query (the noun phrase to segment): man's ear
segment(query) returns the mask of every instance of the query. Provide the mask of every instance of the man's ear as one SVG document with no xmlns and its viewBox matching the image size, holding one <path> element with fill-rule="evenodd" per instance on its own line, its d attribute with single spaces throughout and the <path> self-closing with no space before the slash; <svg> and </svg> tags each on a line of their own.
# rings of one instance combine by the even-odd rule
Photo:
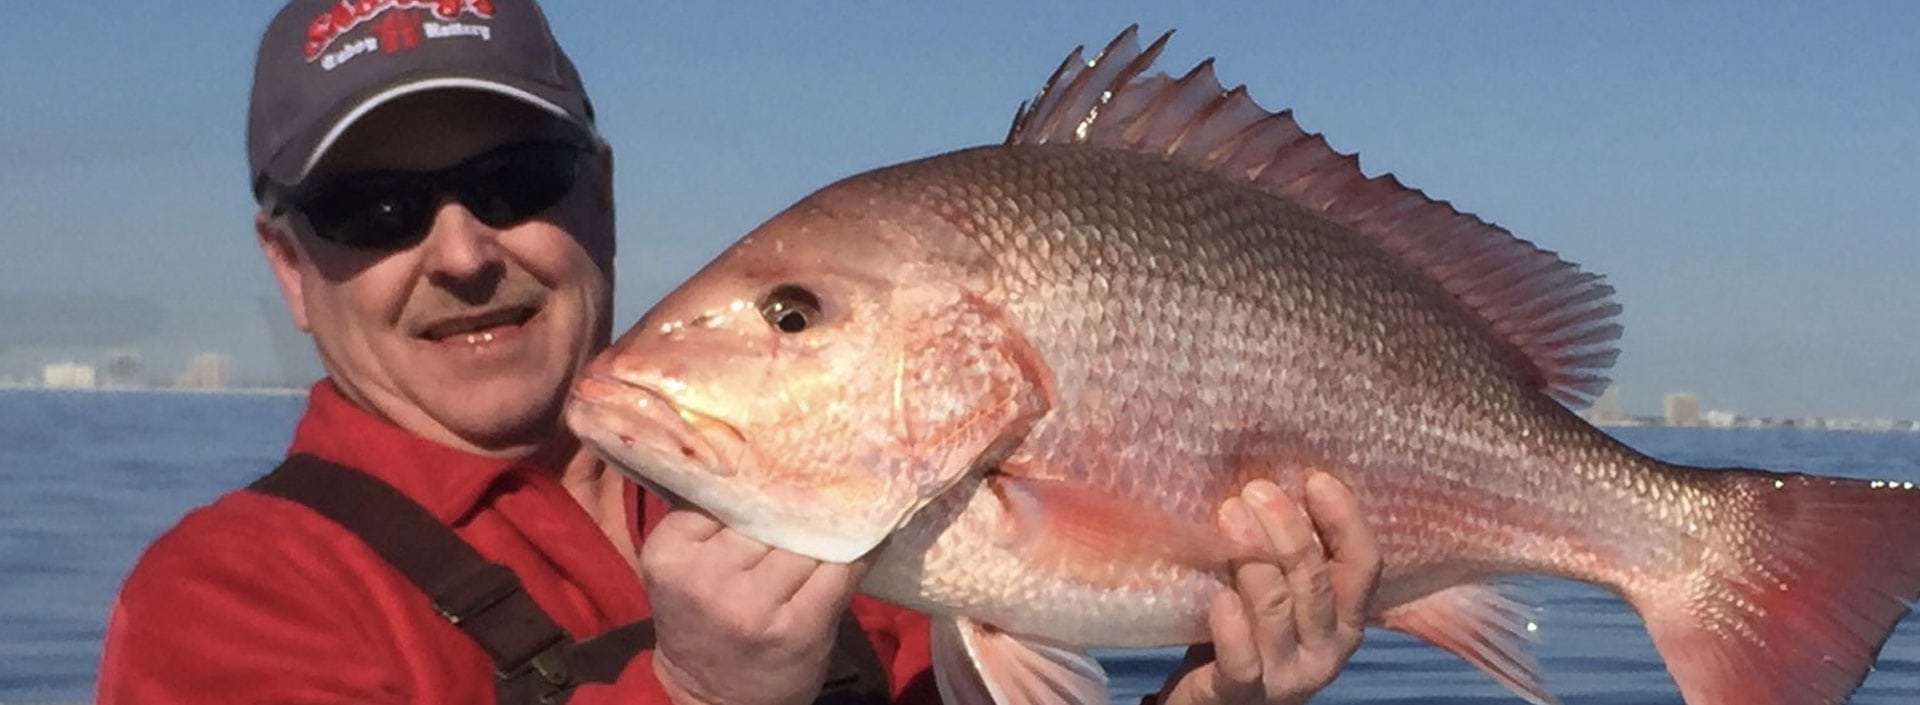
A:
<svg viewBox="0 0 1920 705">
<path fill-rule="evenodd" d="M 593 205 L 597 210 L 596 215 L 602 219 L 605 225 L 605 238 L 606 260 L 603 266 L 610 279 L 612 275 L 612 261 L 617 252 L 615 201 L 613 192 L 614 156 L 612 148 L 606 140 L 601 139 L 596 142 L 597 149 L 594 161 L 596 165 L 593 181 Z"/>
<path fill-rule="evenodd" d="M 303 332 L 311 332 L 306 313 L 300 265 L 302 254 L 291 232 L 276 227 L 272 219 L 264 210 L 255 214 L 255 229 L 257 240 L 281 291 L 284 303 L 295 326 Z"/>
<path fill-rule="evenodd" d="M 597 142 L 597 156 L 598 172 L 595 176 L 595 187 L 596 206 L 600 208 L 602 213 L 611 212 L 614 207 L 613 185 L 614 165 L 614 154 L 610 144 L 603 139 Z"/>
</svg>

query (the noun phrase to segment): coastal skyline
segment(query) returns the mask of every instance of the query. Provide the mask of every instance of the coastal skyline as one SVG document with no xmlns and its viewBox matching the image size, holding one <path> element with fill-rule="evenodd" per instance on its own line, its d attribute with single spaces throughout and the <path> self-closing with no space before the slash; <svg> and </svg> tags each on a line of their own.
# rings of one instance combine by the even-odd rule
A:
<svg viewBox="0 0 1920 705">
<path fill-rule="evenodd" d="M 317 358 L 298 361 L 300 367 L 277 378 L 234 379 L 230 374 L 231 359 L 221 352 L 199 351 L 167 383 L 165 372 L 156 378 L 137 350 L 118 348 L 47 363 L 35 374 L 17 375 L 0 372 L 0 389 L 37 389 L 71 391 L 172 391 L 301 392 L 323 373 Z M 1624 396 L 1620 384 L 1609 384 L 1589 407 L 1577 409 L 1579 416 L 1598 426 L 1649 426 L 1735 428 L 1791 428 L 1825 430 L 1920 432 L 1920 418 L 1845 416 L 1832 417 L 1804 414 L 1783 416 L 1757 415 L 1731 409 L 1706 406 L 1696 393 L 1672 390 L 1659 395 L 1653 412 L 1622 401 Z"/>
<path fill-rule="evenodd" d="M 1657 411 L 1663 390 L 1691 390 L 1711 405 L 1760 416 L 1920 418 L 1920 286 L 1909 270 L 1920 258 L 1920 201 L 1907 193 L 1920 176 L 1919 8 L 1896 4 L 1814 8 L 1715 3 L 1671 6 L 1555 7 L 1496 2 L 1463 7 L 1303 6 L 1245 2 L 1183 7 L 1138 3 L 942 7 L 738 5 L 548 6 L 557 32 L 582 69 L 616 151 L 622 242 L 615 326 L 624 329 L 655 299 L 752 226 L 817 187 L 864 169 L 999 139 L 1009 118 L 1074 44 L 1097 47 L 1130 22 L 1147 35 L 1177 29 L 1159 68 L 1175 72 L 1211 55 L 1224 82 L 1245 84 L 1262 106 L 1285 108 L 1372 174 L 1388 172 L 1608 277 L 1625 309 L 1621 357 L 1613 372 L 1634 414 Z M 0 114 L 0 157 L 19 166 L 0 175 L 0 376 L 29 376 L 51 361 L 111 348 L 138 348 L 153 369 L 176 370 L 205 348 L 231 356 L 235 381 L 276 379 L 311 350 L 286 350 L 285 314 L 252 238 L 241 141 L 250 58 L 270 6 L 226 1 L 117 8 L 114 23 L 84 5 L 43 5 L 0 28 L 16 58 L 0 68 L 20 107 Z"/>
</svg>

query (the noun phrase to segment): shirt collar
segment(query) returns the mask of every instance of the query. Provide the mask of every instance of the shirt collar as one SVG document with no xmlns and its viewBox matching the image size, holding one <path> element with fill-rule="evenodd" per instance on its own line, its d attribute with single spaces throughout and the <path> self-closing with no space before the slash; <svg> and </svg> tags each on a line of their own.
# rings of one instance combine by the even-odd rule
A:
<svg viewBox="0 0 1920 705">
<path fill-rule="evenodd" d="M 470 513 L 497 480 L 518 469 L 558 477 L 558 469 L 538 467 L 537 460 L 486 457 L 440 444 L 421 437 L 363 409 L 345 397 L 329 379 L 322 379 L 311 388 L 306 409 L 291 440 L 289 453 L 307 453 L 333 462 L 357 468 L 393 486 L 450 526 Z"/>
</svg>

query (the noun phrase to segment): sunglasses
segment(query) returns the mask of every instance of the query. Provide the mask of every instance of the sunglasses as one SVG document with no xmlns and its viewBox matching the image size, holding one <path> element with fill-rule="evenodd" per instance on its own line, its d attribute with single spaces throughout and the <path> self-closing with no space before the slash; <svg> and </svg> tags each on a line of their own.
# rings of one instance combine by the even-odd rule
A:
<svg viewBox="0 0 1920 705">
<path fill-rule="evenodd" d="M 399 249 L 418 241 L 429 232 L 440 206 L 449 195 L 486 225 L 499 229 L 525 221 L 553 207 L 574 188 L 580 159 L 586 148 L 576 143 L 563 141 L 534 141 L 505 145 L 436 171 L 374 170 L 346 174 L 290 196 L 285 206 L 302 214 L 320 239 L 351 247 L 367 249 Z"/>
</svg>

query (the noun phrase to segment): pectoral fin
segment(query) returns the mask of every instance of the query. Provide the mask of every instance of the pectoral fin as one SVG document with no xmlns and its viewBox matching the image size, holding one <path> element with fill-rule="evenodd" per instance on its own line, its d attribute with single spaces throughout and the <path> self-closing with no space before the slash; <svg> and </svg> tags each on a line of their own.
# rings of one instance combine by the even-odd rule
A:
<svg viewBox="0 0 1920 705">
<path fill-rule="evenodd" d="M 1247 549 L 1223 537 L 1212 524 L 1110 496 L 1098 489 L 1071 482 L 1000 475 L 991 479 L 991 487 L 1001 499 L 1011 519 L 1002 543 L 1038 565 L 1061 565 L 1088 581 L 1104 584 L 1113 568 L 1148 561 L 1164 561 L 1204 571 L 1222 571 L 1230 561 L 1256 558 Z"/>
<path fill-rule="evenodd" d="M 942 701 L 950 705 L 1105 705 L 1108 701 L 1106 675 L 1095 659 L 1083 650 L 1013 635 L 974 621 L 963 619 L 935 619 L 932 632 L 932 660 Z"/>
</svg>

